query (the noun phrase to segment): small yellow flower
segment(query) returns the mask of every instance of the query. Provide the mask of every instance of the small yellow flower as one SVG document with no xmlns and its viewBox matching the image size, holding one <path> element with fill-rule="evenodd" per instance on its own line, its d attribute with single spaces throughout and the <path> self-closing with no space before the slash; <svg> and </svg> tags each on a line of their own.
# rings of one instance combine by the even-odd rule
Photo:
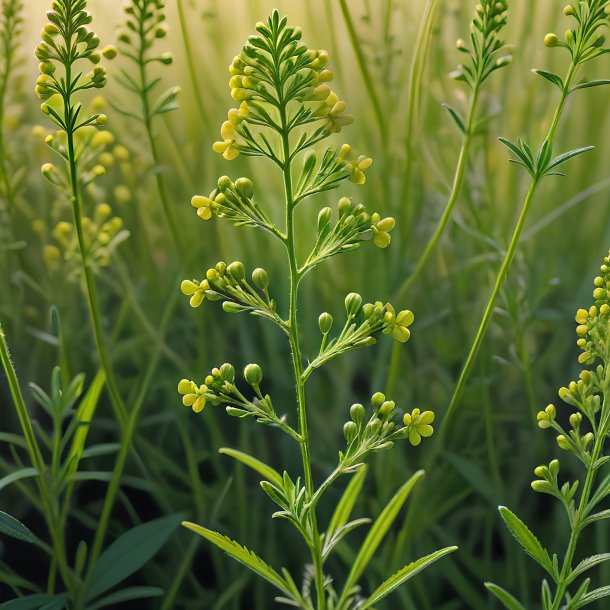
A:
<svg viewBox="0 0 610 610">
<path fill-rule="evenodd" d="M 224 140 L 215 142 L 212 147 L 215 152 L 222 154 L 225 159 L 232 160 L 236 158 L 240 153 L 239 149 L 236 145 L 237 134 L 231 121 L 227 120 L 221 125 L 221 136 Z"/>
<path fill-rule="evenodd" d="M 192 381 L 183 378 L 178 385 L 178 392 L 183 396 L 182 401 L 184 406 L 191 407 L 194 412 L 197 413 L 201 412 L 205 406 L 206 402 L 206 394 L 208 387 L 204 384 L 198 386 Z"/>
<path fill-rule="evenodd" d="M 190 305 L 194 308 L 198 307 L 203 301 L 205 297 L 205 293 L 210 287 L 209 283 L 206 279 L 199 283 L 197 280 L 185 280 L 181 282 L 181 290 L 183 294 L 190 297 Z"/>
<path fill-rule="evenodd" d="M 382 249 L 388 247 L 391 241 L 390 231 L 395 227 L 395 219 L 391 217 L 380 219 L 379 214 L 375 213 L 371 217 L 372 227 L 371 228 L 373 235 L 373 243 L 378 247 Z"/>
<path fill-rule="evenodd" d="M 209 220 L 212 216 L 212 200 L 207 197 L 197 195 L 192 197 L 191 202 L 192 206 L 197 209 L 197 213 L 200 218 L 205 221 Z"/>
<path fill-rule="evenodd" d="M 410 414 L 406 413 L 403 418 L 403 422 L 407 429 L 409 441 L 413 446 L 420 445 L 422 437 L 426 438 L 432 436 L 434 431 L 431 424 L 434 422 L 435 416 L 432 411 L 427 411 L 421 412 L 420 409 L 415 408 Z"/>
</svg>

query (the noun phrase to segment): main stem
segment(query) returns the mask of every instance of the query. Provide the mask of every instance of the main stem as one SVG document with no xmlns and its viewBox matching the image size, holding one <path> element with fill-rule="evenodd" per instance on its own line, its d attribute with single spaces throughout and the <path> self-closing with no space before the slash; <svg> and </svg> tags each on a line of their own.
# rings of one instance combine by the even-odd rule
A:
<svg viewBox="0 0 610 610">
<path fill-rule="evenodd" d="M 447 411 L 440 428 L 439 437 L 443 434 L 453 413 L 457 407 L 467 381 L 473 368 L 482 343 L 492 318 L 497 298 L 507 276 L 513 261 L 519 241 L 532 201 L 543 176 L 536 173 L 532 179 L 519 216 L 517 224 L 510 241 L 509 246 L 499 271 L 490 297 L 470 351 L 459 378 Z M 546 137 L 547 142 L 552 145 L 558 125 L 566 103 L 575 71 L 575 65 L 572 63 L 567 74 L 561 98 L 555 112 L 551 126 Z"/>
<path fill-rule="evenodd" d="M 289 337 L 292 354 L 293 366 L 296 388 L 301 453 L 306 491 L 309 498 L 314 496 L 314 488 L 311 465 L 310 444 L 307 418 L 302 359 L 299 340 L 298 317 L 298 286 L 301 278 L 298 267 L 295 238 L 294 217 L 294 203 L 291 172 L 291 157 L 285 105 L 281 104 L 280 110 L 282 130 L 283 162 L 283 173 L 285 193 L 286 213 L 286 246 L 289 260 L 290 278 Z M 326 610 L 326 603 L 320 538 L 317 525 L 315 506 L 310 509 L 311 541 L 310 548 L 315 571 L 315 578 L 318 610 Z"/>
</svg>

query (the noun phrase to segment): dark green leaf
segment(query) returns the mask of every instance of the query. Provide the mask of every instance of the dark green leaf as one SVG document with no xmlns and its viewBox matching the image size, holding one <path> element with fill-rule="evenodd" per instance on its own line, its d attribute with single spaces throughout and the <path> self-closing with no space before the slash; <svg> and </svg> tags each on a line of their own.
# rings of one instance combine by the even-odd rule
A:
<svg viewBox="0 0 610 610">
<path fill-rule="evenodd" d="M 533 176 L 535 172 L 532 161 L 530 159 L 517 145 L 504 138 L 500 137 L 499 141 L 509 148 L 518 158 L 520 163 L 524 165 Z"/>
<path fill-rule="evenodd" d="M 467 134 L 466 128 L 463 121 L 457 112 L 453 108 L 446 104 L 443 104 L 443 106 L 454 120 L 460 130 L 463 134 Z"/>
<path fill-rule="evenodd" d="M 22 541 L 30 543 L 35 543 L 37 540 L 36 536 L 24 525 L 14 517 L 0 510 L 0 532 Z"/>
<path fill-rule="evenodd" d="M 0 490 L 13 483 L 20 480 L 37 476 L 39 476 L 39 472 L 36 468 L 30 467 L 25 467 L 27 468 L 22 468 L 11 473 L 0 479 Z"/>
<path fill-rule="evenodd" d="M 583 89 L 595 87 L 605 85 L 610 85 L 610 79 L 600 79 L 596 80 L 580 83 L 582 84 L 577 85 L 571 89 L 571 92 L 579 89 Z"/>
<path fill-rule="evenodd" d="M 587 146 L 564 153 L 554 158 L 550 163 L 548 167 L 548 171 L 556 167 L 577 156 L 595 148 L 594 146 Z"/>
<path fill-rule="evenodd" d="M 532 72 L 541 76 L 557 86 L 561 92 L 563 91 L 564 85 L 563 81 L 560 76 L 554 73 L 545 70 L 537 69 L 533 69 Z"/>
<path fill-rule="evenodd" d="M 93 567 L 90 580 L 91 584 L 86 595 L 86 601 L 90 601 L 119 583 L 138 570 L 156 554 L 179 524 L 181 518 L 175 514 L 145 523 L 125 532 L 102 553 Z"/>
</svg>

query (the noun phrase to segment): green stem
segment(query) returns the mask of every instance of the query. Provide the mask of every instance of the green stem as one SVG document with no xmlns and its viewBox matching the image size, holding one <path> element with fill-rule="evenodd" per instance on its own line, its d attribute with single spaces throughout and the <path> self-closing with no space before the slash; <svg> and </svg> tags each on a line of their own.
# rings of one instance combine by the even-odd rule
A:
<svg viewBox="0 0 610 610">
<path fill-rule="evenodd" d="M 340 5 L 349 36 L 366 89 L 372 103 L 374 112 L 381 134 L 381 139 L 384 144 L 386 141 L 387 127 L 384 116 L 384 113 L 372 79 L 367 67 L 367 62 L 364 56 L 347 4 L 346 0 L 340 0 Z"/>
<path fill-rule="evenodd" d="M 482 343 L 492 318 L 497 298 L 510 269 L 529 210 L 535 194 L 543 176 L 536 173 L 532 178 L 518 220 L 517 224 L 510 241 L 509 246 L 497 276 L 481 322 L 467 358 L 460 375 L 458 381 L 439 431 L 439 436 L 443 435 L 450 419 L 458 405 L 466 383 L 473 368 Z M 551 126 L 546 137 L 547 142 L 552 145 L 558 125 L 564 109 L 575 71 L 575 66 L 573 62 L 569 68 L 561 98 L 554 115 Z"/>
<path fill-rule="evenodd" d="M 296 387 L 301 455 L 303 467 L 306 492 L 309 498 L 314 496 L 314 488 L 311 465 L 310 444 L 308 428 L 302 358 L 299 340 L 298 317 L 298 287 L 301 277 L 298 264 L 296 251 L 294 217 L 294 202 L 291 171 L 291 158 L 285 104 L 281 104 L 280 110 L 282 130 L 283 161 L 283 171 L 286 211 L 286 239 L 285 243 L 288 255 L 290 275 L 289 338 L 292 354 L 293 369 Z M 326 601 L 324 589 L 324 578 L 322 566 L 322 553 L 320 537 L 318 531 L 315 507 L 310 510 L 310 518 L 312 537 L 310 548 L 315 571 L 315 578 L 318 610 L 326 610 Z"/>
</svg>

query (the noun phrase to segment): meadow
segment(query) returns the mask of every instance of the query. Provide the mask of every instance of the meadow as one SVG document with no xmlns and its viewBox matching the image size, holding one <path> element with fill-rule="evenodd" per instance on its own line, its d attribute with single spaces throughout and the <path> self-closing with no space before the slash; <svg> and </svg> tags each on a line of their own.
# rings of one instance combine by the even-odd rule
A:
<svg viewBox="0 0 610 610">
<path fill-rule="evenodd" d="M 119 608 L 261 610 L 291 606 L 311 610 L 493 610 L 607 609 L 610 587 L 607 437 L 610 433 L 610 262 L 610 62 L 605 54 L 609 4 L 598 0 L 573 5 L 547 0 L 306 0 L 176 0 L 166 4 L 155 0 L 60 0 L 50 17 L 51 0 L 1 0 L 0 33 L 0 482 L 0 609 Z M 278 84 L 255 91 L 267 67 L 256 50 L 268 43 L 287 55 L 273 64 L 277 79 L 299 66 L 306 79 L 291 99 Z M 288 121 L 298 107 L 309 141 L 292 167 Z M 72 18 L 75 55 L 56 58 L 51 50 Z M 275 569 L 262 564 L 215 532 L 240 542 Z M 74 91 L 55 89 L 79 73 Z M 332 557 L 323 555 L 333 534 Z M 430 560 L 400 572 L 424 556 Z"/>
</svg>

